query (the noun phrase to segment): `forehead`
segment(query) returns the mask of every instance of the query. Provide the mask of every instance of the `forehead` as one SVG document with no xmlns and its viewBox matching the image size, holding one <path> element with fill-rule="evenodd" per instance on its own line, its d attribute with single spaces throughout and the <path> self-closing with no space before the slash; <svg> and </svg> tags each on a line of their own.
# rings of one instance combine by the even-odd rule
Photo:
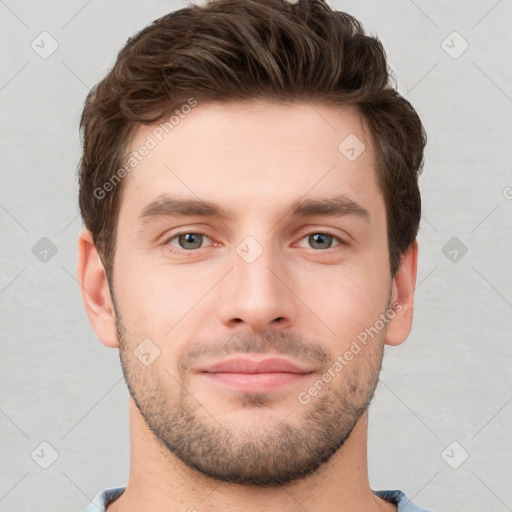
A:
<svg viewBox="0 0 512 512">
<path fill-rule="evenodd" d="M 242 214 L 270 214 L 273 205 L 287 204 L 307 196 L 344 195 L 365 206 L 373 215 L 382 214 L 383 201 L 378 188 L 374 164 L 374 153 L 370 133 L 358 111 L 353 107 L 330 106 L 322 103 L 303 103 L 281 104 L 264 101 L 248 103 L 200 103 L 178 116 L 150 126 L 140 126 L 133 139 L 127 156 L 132 158 L 133 168 L 127 173 L 120 214 L 128 214 L 134 218 L 152 201 L 163 194 L 219 202 L 228 206 L 230 211 Z"/>
</svg>

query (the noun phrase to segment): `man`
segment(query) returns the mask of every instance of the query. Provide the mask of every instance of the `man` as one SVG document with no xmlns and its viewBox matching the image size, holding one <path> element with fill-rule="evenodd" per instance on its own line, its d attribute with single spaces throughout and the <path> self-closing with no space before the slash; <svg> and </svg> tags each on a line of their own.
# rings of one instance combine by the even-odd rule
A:
<svg viewBox="0 0 512 512">
<path fill-rule="evenodd" d="M 180 10 L 159 19 L 127 42 L 110 73 L 89 94 L 82 117 L 83 151 L 80 173 L 80 206 L 86 229 L 79 236 L 78 275 L 87 315 L 101 343 L 118 350 L 130 397 L 131 466 L 128 486 L 104 489 L 85 510 L 114 512 L 155 511 L 420 511 L 401 490 L 372 491 L 368 479 L 366 447 L 369 405 L 377 384 L 385 344 L 398 345 L 407 339 L 412 323 L 418 249 L 416 239 L 420 217 L 418 181 L 426 138 L 422 124 L 413 108 L 392 86 L 380 40 L 365 35 L 359 22 L 347 14 L 333 11 L 321 0 L 220 0 Z"/>
</svg>

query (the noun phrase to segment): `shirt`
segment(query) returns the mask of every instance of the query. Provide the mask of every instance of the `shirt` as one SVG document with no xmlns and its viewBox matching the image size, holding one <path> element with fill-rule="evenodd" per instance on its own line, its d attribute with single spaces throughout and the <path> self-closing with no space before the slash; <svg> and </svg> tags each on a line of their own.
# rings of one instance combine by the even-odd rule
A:
<svg viewBox="0 0 512 512">
<path fill-rule="evenodd" d="M 398 505 L 398 509 L 397 512 L 431 512 L 413 504 L 401 490 L 381 490 L 379 491 L 372 491 L 379 497 Z M 98 494 L 94 499 L 82 512 L 104 512 L 108 504 L 109 504 L 121 495 L 125 489 L 125 485 L 120 487 L 114 487 L 105 489 Z"/>
</svg>

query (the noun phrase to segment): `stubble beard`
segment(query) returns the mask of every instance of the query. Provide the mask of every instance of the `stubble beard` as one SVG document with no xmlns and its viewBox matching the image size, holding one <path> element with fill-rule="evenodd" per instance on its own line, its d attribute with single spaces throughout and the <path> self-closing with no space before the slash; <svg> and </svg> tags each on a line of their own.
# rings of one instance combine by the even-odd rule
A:
<svg viewBox="0 0 512 512">
<path fill-rule="evenodd" d="M 366 353 L 361 353 L 348 365 L 306 405 L 301 404 L 296 396 L 290 397 L 288 410 L 283 412 L 283 419 L 273 427 L 266 426 L 263 421 L 245 425 L 216 421 L 214 411 L 208 411 L 208 404 L 200 404 L 188 391 L 190 373 L 180 372 L 176 379 L 163 367 L 144 367 L 132 353 L 137 343 L 125 337 L 116 314 L 116 326 L 122 371 L 130 393 L 147 426 L 159 444 L 189 467 L 214 480 L 249 486 L 268 487 L 284 485 L 312 474 L 331 458 L 345 443 L 363 413 L 368 409 L 377 385 L 383 357 L 383 340 L 373 339 Z M 265 408 L 272 408 L 273 400 L 267 394 L 245 393 L 240 395 L 241 407 L 256 409 L 259 416 Z M 296 338 L 292 342 L 286 333 L 278 332 L 265 337 L 268 348 L 277 342 L 281 353 L 286 354 L 284 347 L 291 347 Z M 262 344 L 251 337 L 238 337 L 235 346 L 232 339 L 228 346 L 239 352 L 249 352 Z M 315 345 L 317 351 L 324 350 L 323 361 L 333 361 L 320 345 Z M 287 419 L 289 413 L 297 421 L 293 423 Z"/>
</svg>

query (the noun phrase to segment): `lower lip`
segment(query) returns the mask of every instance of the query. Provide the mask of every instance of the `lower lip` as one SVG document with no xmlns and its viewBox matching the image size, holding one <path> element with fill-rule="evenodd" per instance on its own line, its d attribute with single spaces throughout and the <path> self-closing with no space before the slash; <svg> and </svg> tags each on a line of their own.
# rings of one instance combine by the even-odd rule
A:
<svg viewBox="0 0 512 512">
<path fill-rule="evenodd" d="M 283 387 L 288 385 L 302 382 L 309 374 L 285 372 L 259 373 L 206 373 L 203 374 L 210 380 L 229 387 L 236 388 L 242 391 L 249 392 L 269 392 Z"/>
</svg>

